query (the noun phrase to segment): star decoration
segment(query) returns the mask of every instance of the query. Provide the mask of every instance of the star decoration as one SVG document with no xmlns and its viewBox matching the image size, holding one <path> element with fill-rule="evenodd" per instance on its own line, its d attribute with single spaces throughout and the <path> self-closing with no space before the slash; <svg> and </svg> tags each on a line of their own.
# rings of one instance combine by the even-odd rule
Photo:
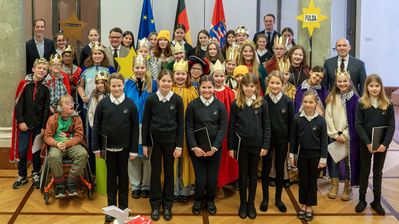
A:
<svg viewBox="0 0 399 224">
<path fill-rule="evenodd" d="M 151 21 L 150 21 L 153 25 L 154 23 L 154 19 L 151 19 Z"/>
<path fill-rule="evenodd" d="M 296 17 L 296 19 L 302 22 L 302 28 L 308 28 L 309 34 L 311 38 L 315 28 L 320 28 L 320 22 L 328 18 L 329 17 L 320 14 L 320 8 L 315 8 L 313 1 L 314 0 L 310 0 L 310 2 L 308 8 L 303 8 L 303 13 L 300 15 Z"/>
<path fill-rule="evenodd" d="M 75 39 L 81 41 L 81 36 L 83 29 L 87 24 L 87 23 L 80 21 L 77 17 L 75 12 L 73 12 L 71 16 L 68 19 L 59 21 L 61 28 L 64 32 L 65 37 L 70 40 L 73 39 Z"/>
<path fill-rule="evenodd" d="M 143 17 L 144 21 L 145 20 L 148 18 L 145 14 Z"/>
<path fill-rule="evenodd" d="M 133 60 L 137 55 L 134 49 L 132 47 L 126 57 L 119 57 L 114 59 L 118 62 L 120 68 L 119 72 L 124 78 L 128 78 L 132 76 L 133 74 Z"/>
</svg>

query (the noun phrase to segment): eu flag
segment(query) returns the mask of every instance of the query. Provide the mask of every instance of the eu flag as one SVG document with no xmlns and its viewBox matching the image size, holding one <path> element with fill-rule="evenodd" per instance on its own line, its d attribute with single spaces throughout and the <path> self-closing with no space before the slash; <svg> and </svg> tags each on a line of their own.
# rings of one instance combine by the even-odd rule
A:
<svg viewBox="0 0 399 224">
<path fill-rule="evenodd" d="M 152 32 L 156 31 L 155 27 L 155 23 L 154 19 L 151 5 L 150 0 L 144 0 L 143 3 L 142 11 L 140 21 L 140 25 L 139 29 L 138 38 L 140 40 L 144 38 L 144 37 L 147 38 L 150 32 Z"/>
</svg>

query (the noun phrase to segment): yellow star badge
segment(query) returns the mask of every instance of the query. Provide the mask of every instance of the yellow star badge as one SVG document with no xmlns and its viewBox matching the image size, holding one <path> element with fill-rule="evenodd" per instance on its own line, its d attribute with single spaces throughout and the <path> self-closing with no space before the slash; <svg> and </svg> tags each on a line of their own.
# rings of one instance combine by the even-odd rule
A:
<svg viewBox="0 0 399 224">
<path fill-rule="evenodd" d="M 122 57 L 116 58 L 115 59 L 118 63 L 120 68 L 119 72 L 124 78 L 128 78 L 132 76 L 133 74 L 133 60 L 137 55 L 134 49 L 132 48 L 131 48 L 128 55 L 126 57 Z"/>
<path fill-rule="evenodd" d="M 87 23 L 80 21 L 77 17 L 75 12 L 73 12 L 71 16 L 68 19 L 59 21 L 61 28 L 64 32 L 65 37 L 69 39 L 69 40 L 74 39 L 81 41 L 81 36 L 83 28 L 87 25 Z"/>
<path fill-rule="evenodd" d="M 328 18 L 329 17 L 320 14 L 320 8 L 315 8 L 313 1 L 314 0 L 310 0 L 310 2 L 308 8 L 304 8 L 302 9 L 303 11 L 302 15 L 297 16 L 296 19 L 299 19 L 297 20 L 302 21 L 302 28 L 308 28 L 309 34 L 311 38 L 315 28 L 320 28 L 320 22 Z"/>
</svg>

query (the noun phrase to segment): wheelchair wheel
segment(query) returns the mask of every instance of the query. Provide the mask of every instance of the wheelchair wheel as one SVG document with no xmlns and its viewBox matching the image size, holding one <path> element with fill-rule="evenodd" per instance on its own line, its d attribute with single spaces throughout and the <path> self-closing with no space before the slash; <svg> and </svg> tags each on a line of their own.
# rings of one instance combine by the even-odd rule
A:
<svg viewBox="0 0 399 224">
<path fill-rule="evenodd" d="M 47 204 L 48 206 L 49 202 L 49 193 L 45 193 L 44 196 L 44 200 L 46 205 Z"/>
<path fill-rule="evenodd" d="M 93 195 L 92 190 L 88 190 L 87 195 L 89 200 L 93 200 Z"/>
<path fill-rule="evenodd" d="M 43 162 L 41 174 L 40 181 L 40 189 L 42 193 L 44 192 L 44 188 L 45 188 L 48 182 L 49 173 L 50 169 L 47 155 L 46 155 Z"/>
</svg>

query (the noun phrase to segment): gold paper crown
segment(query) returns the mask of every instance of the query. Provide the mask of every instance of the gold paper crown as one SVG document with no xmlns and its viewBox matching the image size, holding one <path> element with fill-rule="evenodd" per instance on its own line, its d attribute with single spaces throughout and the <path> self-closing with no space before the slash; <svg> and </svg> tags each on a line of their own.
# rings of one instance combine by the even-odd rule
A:
<svg viewBox="0 0 399 224">
<path fill-rule="evenodd" d="M 181 60 L 178 62 L 175 61 L 173 66 L 173 70 L 174 72 L 177 71 L 183 71 L 188 72 L 188 62 L 184 60 Z"/>
<path fill-rule="evenodd" d="M 242 33 L 248 35 L 249 37 L 249 32 L 248 28 L 247 28 L 243 25 L 241 25 L 237 27 L 235 31 L 236 36 L 238 33 Z"/>
<path fill-rule="evenodd" d="M 65 53 L 69 53 L 73 54 L 74 52 L 74 50 L 71 45 L 67 45 L 64 50 L 63 49 L 62 55 Z"/>
<path fill-rule="evenodd" d="M 104 47 L 101 43 L 97 42 L 96 42 L 93 47 L 92 50 L 92 51 L 97 50 L 103 51 L 104 53 L 105 49 Z"/>
<path fill-rule="evenodd" d="M 225 67 L 224 63 L 221 63 L 218 59 L 213 66 L 211 63 L 211 73 L 212 75 L 215 71 L 219 71 L 220 70 L 224 72 L 225 71 Z"/>
<path fill-rule="evenodd" d="M 51 55 L 50 58 L 50 64 L 59 63 L 61 64 L 62 60 L 61 61 L 61 57 L 60 55 L 56 53 L 56 54 Z"/>
<path fill-rule="evenodd" d="M 248 73 L 249 73 L 248 67 L 244 65 L 240 65 L 236 67 L 233 72 L 233 77 L 235 77 L 239 75 L 244 75 Z"/>
<path fill-rule="evenodd" d="M 171 46 L 172 52 L 173 55 L 177 53 L 180 53 L 185 52 L 184 46 L 182 46 L 179 42 L 175 42 L 177 43 L 173 46 Z"/>
<path fill-rule="evenodd" d="M 239 53 L 239 47 L 236 47 L 236 45 L 232 45 L 234 46 L 230 46 L 226 52 L 226 61 L 228 61 L 232 60 L 237 62 L 237 60 Z"/>
<path fill-rule="evenodd" d="M 147 60 L 141 55 L 143 54 L 139 54 L 135 57 L 134 62 L 134 66 L 140 66 L 144 65 L 145 67 L 147 64 Z"/>
<path fill-rule="evenodd" d="M 33 66 L 34 67 L 38 64 L 46 64 L 47 66 L 48 62 L 45 58 L 39 58 L 35 60 Z"/>
<path fill-rule="evenodd" d="M 256 47 L 255 43 L 251 40 L 248 39 L 244 41 L 243 44 L 244 45 L 248 44 L 251 45 L 256 49 Z"/>
<path fill-rule="evenodd" d="M 288 44 L 288 38 L 287 38 L 283 36 L 279 36 L 281 37 L 276 36 L 274 40 L 274 45 L 275 45 L 279 44 L 284 46 L 286 49 L 286 47 Z"/>
<path fill-rule="evenodd" d="M 145 47 L 145 48 L 149 48 L 150 45 L 148 39 L 144 37 L 143 39 L 139 40 L 138 44 L 138 48 Z"/>
<path fill-rule="evenodd" d="M 345 70 L 342 71 L 338 68 L 336 72 L 336 76 L 347 76 L 349 79 L 350 81 L 351 79 L 349 71 Z"/>
<path fill-rule="evenodd" d="M 278 63 L 279 71 L 281 72 L 288 73 L 289 71 L 290 65 L 290 61 L 288 60 L 281 59 L 283 60 L 279 60 Z"/>
<path fill-rule="evenodd" d="M 98 71 L 100 72 L 97 72 L 95 79 L 96 82 L 100 80 L 108 81 L 108 73 L 102 71 Z"/>
</svg>

